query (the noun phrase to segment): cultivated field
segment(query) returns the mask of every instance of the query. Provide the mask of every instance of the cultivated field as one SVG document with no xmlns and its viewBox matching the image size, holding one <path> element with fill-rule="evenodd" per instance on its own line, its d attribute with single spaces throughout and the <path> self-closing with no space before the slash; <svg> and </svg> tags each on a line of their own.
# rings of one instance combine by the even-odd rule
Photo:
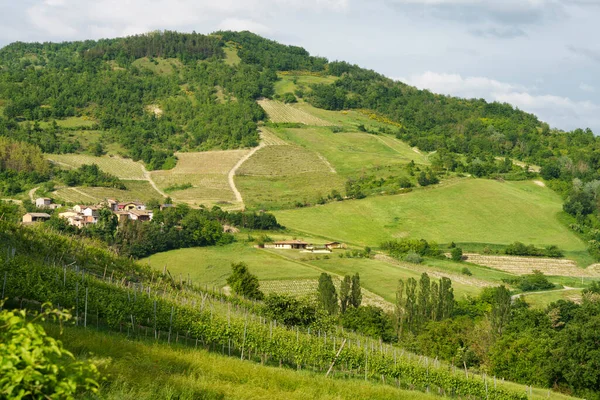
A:
<svg viewBox="0 0 600 400">
<path fill-rule="evenodd" d="M 587 269 L 579 268 L 574 261 L 566 259 L 527 257 L 488 255 L 483 255 L 471 253 L 466 253 L 466 261 L 500 270 L 517 275 L 531 274 L 535 270 L 542 271 L 545 275 L 556 276 L 581 277 L 600 277 L 600 272 L 593 269 Z"/>
<path fill-rule="evenodd" d="M 275 129 L 275 132 L 283 139 L 288 142 L 297 144 L 323 155 L 341 175 L 356 175 L 367 170 L 389 166 L 405 165 L 412 160 L 419 164 L 428 164 L 426 157 L 414 151 L 406 144 L 394 138 L 383 135 L 372 135 L 361 132 L 352 132 L 334 133 L 328 128 L 314 128 Z"/>
<path fill-rule="evenodd" d="M 163 200 L 163 197 L 146 181 L 137 180 L 135 181 L 123 181 L 128 190 L 121 190 L 112 188 L 94 187 L 68 187 L 59 189 L 53 193 L 53 197 L 67 203 L 96 203 L 108 198 L 114 198 L 123 201 L 139 201 L 146 202 L 152 199 Z"/>
<path fill-rule="evenodd" d="M 264 99 L 258 101 L 258 102 L 268 115 L 271 121 L 277 123 L 300 123 L 308 125 L 323 126 L 331 125 L 330 123 L 291 105 L 272 100 Z"/>
<path fill-rule="evenodd" d="M 260 176 L 285 176 L 309 173 L 315 173 L 330 172 L 330 168 L 326 160 L 325 161 L 315 153 L 298 146 L 268 146 L 259 150 L 238 169 L 237 175 Z"/>
<path fill-rule="evenodd" d="M 103 171 L 116 176 L 121 179 L 130 180 L 145 180 L 144 169 L 142 164 L 129 159 L 113 156 L 108 156 L 98 157 L 82 154 L 47 154 L 46 157 L 50 160 L 62 166 L 76 168 L 85 164 L 96 164 Z"/>
<path fill-rule="evenodd" d="M 453 180 L 429 189 L 420 189 L 404 195 L 384 196 L 328 204 L 324 206 L 274 212 L 281 224 L 307 234 L 319 234 L 326 237 L 351 244 L 376 246 L 384 240 L 404 237 L 423 238 L 441 243 L 460 242 L 509 244 L 515 241 L 541 246 L 555 244 L 568 251 L 585 251 L 585 244 L 557 218 L 562 211 L 562 202 L 558 195 L 549 189 L 538 186 L 531 182 L 500 182 L 488 180 L 467 178 Z"/>
<path fill-rule="evenodd" d="M 233 167 L 249 150 L 229 150 L 225 151 L 198 152 L 186 153 L 177 153 L 178 161 L 176 167 L 167 171 L 151 171 L 151 176 L 159 188 L 163 190 L 173 185 L 192 184 L 192 188 L 170 192 L 170 196 L 176 201 L 199 203 L 223 201 L 234 201 L 235 197 L 228 183 L 228 173 Z"/>
</svg>

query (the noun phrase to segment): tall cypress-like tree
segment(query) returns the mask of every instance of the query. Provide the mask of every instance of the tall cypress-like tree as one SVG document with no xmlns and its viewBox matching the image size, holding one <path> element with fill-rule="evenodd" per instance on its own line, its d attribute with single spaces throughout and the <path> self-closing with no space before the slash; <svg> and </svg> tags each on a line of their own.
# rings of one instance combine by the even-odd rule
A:
<svg viewBox="0 0 600 400">
<path fill-rule="evenodd" d="M 340 302 L 341 312 L 344 313 L 348 307 L 350 300 L 350 294 L 352 283 L 352 279 L 350 275 L 346 275 L 341 283 L 340 294 Z"/>
<path fill-rule="evenodd" d="M 397 337 L 400 338 L 402 337 L 403 329 L 406 317 L 406 299 L 404 298 L 405 286 L 404 280 L 399 279 L 396 293 L 395 314 L 395 325 Z"/>
<path fill-rule="evenodd" d="M 409 330 L 414 331 L 415 329 L 415 323 L 417 308 L 417 297 L 416 299 L 417 291 L 417 281 L 413 278 L 409 278 L 406 283 L 406 324 Z"/>
<path fill-rule="evenodd" d="M 338 298 L 336 290 L 332 280 L 331 275 L 322 272 L 319 279 L 318 290 L 318 298 L 321 305 L 330 315 L 336 314 L 338 310 Z"/>
<path fill-rule="evenodd" d="M 427 273 L 422 273 L 419 283 L 419 291 L 417 299 L 418 318 L 416 322 L 418 327 L 424 324 L 429 320 L 430 316 L 430 311 L 431 307 L 430 298 L 431 286 L 430 279 Z"/>
<path fill-rule="evenodd" d="M 360 278 L 358 273 L 356 273 L 352 278 L 351 283 L 352 283 L 351 287 L 350 300 L 349 302 L 353 307 L 358 308 L 361 304 L 362 300 L 362 296 L 360 282 Z"/>
<path fill-rule="evenodd" d="M 493 302 L 491 311 L 489 315 L 492 328 L 495 334 L 501 335 L 505 326 L 509 322 L 511 309 L 511 296 L 509 291 L 503 284 L 502 286 L 494 288 Z"/>
</svg>

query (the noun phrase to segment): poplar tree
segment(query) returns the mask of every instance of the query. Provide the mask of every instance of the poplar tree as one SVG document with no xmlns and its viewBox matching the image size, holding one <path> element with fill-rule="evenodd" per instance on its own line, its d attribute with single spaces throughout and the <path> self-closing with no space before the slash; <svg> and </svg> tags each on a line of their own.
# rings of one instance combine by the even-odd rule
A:
<svg viewBox="0 0 600 400">
<path fill-rule="evenodd" d="M 351 287 L 350 298 L 349 302 L 353 307 L 358 308 L 361 304 L 362 300 L 362 296 L 360 282 L 360 278 L 358 273 L 356 273 L 353 277 L 352 275 L 351 283 Z"/>
<path fill-rule="evenodd" d="M 348 307 L 350 300 L 350 294 L 352 283 L 352 279 L 350 275 L 346 275 L 341 283 L 340 294 L 340 302 L 341 312 L 344 313 Z"/>
<path fill-rule="evenodd" d="M 336 290 L 332 280 L 331 275 L 322 272 L 319 279 L 318 290 L 318 298 L 319 302 L 324 309 L 331 315 L 337 314 L 338 309 L 338 298 Z"/>
</svg>

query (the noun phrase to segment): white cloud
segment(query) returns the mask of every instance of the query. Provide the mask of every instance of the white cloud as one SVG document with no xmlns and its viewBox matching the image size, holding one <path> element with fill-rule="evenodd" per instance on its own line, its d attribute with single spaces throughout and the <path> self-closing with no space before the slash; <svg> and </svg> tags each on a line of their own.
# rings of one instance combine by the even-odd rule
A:
<svg viewBox="0 0 600 400">
<path fill-rule="evenodd" d="M 579 89 L 585 92 L 593 93 L 595 92 L 595 88 L 592 86 L 582 82 L 579 86 Z"/>
<path fill-rule="evenodd" d="M 243 31 L 247 30 L 253 32 L 257 34 L 268 34 L 272 33 L 272 29 L 260 23 L 251 20 L 245 19 L 232 18 L 228 18 L 219 23 L 218 29 L 223 30 L 239 31 Z"/>
<path fill-rule="evenodd" d="M 550 125 L 564 129 L 571 129 L 589 127 L 600 134 L 600 105 L 589 101 L 577 101 L 567 97 L 535 93 L 536 89 L 521 85 L 503 82 L 484 77 L 463 77 L 458 74 L 437 73 L 428 71 L 401 80 L 411 85 L 437 93 L 469 98 L 483 98 L 489 101 L 495 101 L 508 103 L 522 110 L 538 115 L 541 120 L 547 121 Z"/>
</svg>

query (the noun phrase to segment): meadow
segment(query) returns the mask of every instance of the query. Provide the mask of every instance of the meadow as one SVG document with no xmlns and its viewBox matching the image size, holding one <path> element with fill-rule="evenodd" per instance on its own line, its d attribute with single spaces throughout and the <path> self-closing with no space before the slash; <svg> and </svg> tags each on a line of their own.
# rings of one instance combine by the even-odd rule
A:
<svg viewBox="0 0 600 400">
<path fill-rule="evenodd" d="M 321 207 L 276 211 L 275 215 L 282 224 L 305 234 L 319 234 L 328 238 L 362 246 L 378 246 L 382 241 L 403 237 L 422 238 L 440 243 L 465 242 L 508 244 L 518 241 L 541 246 L 554 244 L 567 251 L 585 251 L 585 244 L 558 219 L 557 215 L 562 212 L 561 200 L 557 194 L 546 188 L 540 187 L 529 181 L 515 182 L 501 182 L 489 180 L 467 178 L 447 181 L 440 185 L 400 195 L 371 197 L 365 199 L 331 203 Z"/>
<path fill-rule="evenodd" d="M 299 71 L 297 72 L 277 73 L 279 80 L 275 84 L 275 93 L 279 95 L 290 92 L 292 93 L 299 89 L 306 91 L 310 91 L 310 85 L 317 84 L 329 84 L 335 82 L 338 78 L 334 76 L 317 76 L 304 73 Z"/>
<path fill-rule="evenodd" d="M 301 123 L 306 125 L 323 126 L 331 125 L 332 124 L 300 109 L 292 105 L 283 103 L 275 100 L 262 99 L 257 101 L 259 105 L 263 108 L 272 122 L 277 123 Z"/>
<path fill-rule="evenodd" d="M 135 60 L 132 65 L 137 67 L 141 69 L 145 69 L 151 71 L 156 74 L 161 75 L 170 75 L 183 65 L 180 60 L 174 58 L 170 59 L 166 59 L 158 57 L 153 58 L 154 61 L 151 61 L 148 57 L 144 57 Z"/>
</svg>

